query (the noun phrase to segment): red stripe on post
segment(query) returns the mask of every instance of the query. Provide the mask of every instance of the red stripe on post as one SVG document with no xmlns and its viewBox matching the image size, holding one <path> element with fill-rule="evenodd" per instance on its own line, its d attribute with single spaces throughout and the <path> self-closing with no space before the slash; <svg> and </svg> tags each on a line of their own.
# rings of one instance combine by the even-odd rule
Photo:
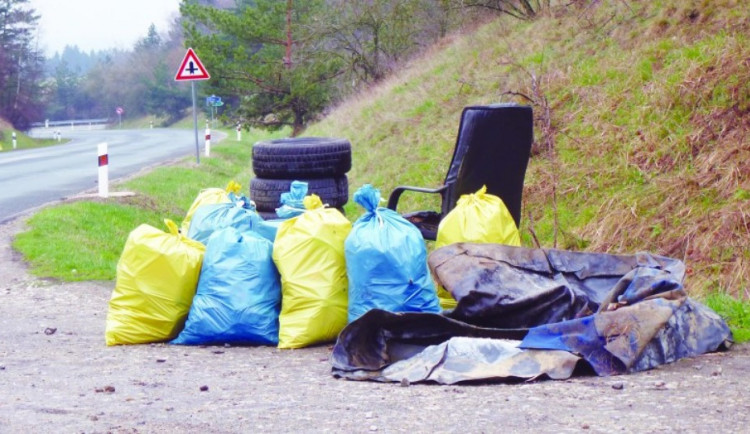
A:
<svg viewBox="0 0 750 434">
<path fill-rule="evenodd" d="M 103 154 L 105 155 L 99 155 L 98 158 L 98 165 L 99 167 L 108 165 L 108 154 Z"/>
<path fill-rule="evenodd" d="M 210 134 L 206 134 L 205 137 L 206 140 L 210 140 L 211 136 Z"/>
</svg>

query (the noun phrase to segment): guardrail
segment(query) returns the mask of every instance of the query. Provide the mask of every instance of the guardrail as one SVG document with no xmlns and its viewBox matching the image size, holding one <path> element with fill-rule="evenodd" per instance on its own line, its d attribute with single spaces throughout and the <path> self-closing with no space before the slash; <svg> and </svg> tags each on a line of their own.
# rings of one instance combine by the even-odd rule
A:
<svg viewBox="0 0 750 434">
<path fill-rule="evenodd" d="M 67 126 L 88 125 L 101 124 L 105 124 L 110 123 L 110 118 L 100 118 L 98 119 L 85 119 L 67 120 L 57 121 L 35 122 L 30 125 L 34 128 L 46 127 Z"/>
</svg>

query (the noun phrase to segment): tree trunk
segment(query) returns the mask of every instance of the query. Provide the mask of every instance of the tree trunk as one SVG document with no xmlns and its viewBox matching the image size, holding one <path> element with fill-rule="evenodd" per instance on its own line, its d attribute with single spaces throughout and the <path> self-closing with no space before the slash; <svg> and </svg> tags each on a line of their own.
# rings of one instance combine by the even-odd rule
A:
<svg viewBox="0 0 750 434">
<path fill-rule="evenodd" d="M 294 110 L 294 119 L 293 126 L 292 137 L 296 137 L 303 131 L 304 127 L 304 112 L 302 111 Z"/>
<path fill-rule="evenodd" d="M 291 59 L 292 43 L 291 17 L 292 12 L 293 0 L 287 0 L 286 21 L 286 37 L 287 35 L 286 44 L 286 50 L 284 63 L 287 69 L 290 69 L 292 65 Z"/>
<path fill-rule="evenodd" d="M 22 64 L 20 56 L 19 56 L 17 76 L 17 80 L 16 91 L 14 96 L 13 107 L 14 111 L 18 110 L 18 102 L 21 90 L 22 70 Z"/>
<path fill-rule="evenodd" d="M 379 34 L 380 26 L 378 25 L 373 28 L 373 64 L 373 78 L 375 81 L 379 81 L 381 77 L 379 60 L 380 46 Z"/>
</svg>

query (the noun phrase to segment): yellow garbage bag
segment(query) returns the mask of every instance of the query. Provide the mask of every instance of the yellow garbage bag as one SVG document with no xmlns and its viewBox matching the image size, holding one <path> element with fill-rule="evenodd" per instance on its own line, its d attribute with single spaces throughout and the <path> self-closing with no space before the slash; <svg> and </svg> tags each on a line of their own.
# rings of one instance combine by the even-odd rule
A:
<svg viewBox="0 0 750 434">
<path fill-rule="evenodd" d="M 282 304 L 279 320 L 279 348 L 297 348 L 334 340 L 347 323 L 348 309 L 348 284 L 344 252 L 345 239 L 351 230 L 351 222 L 336 209 L 324 208 L 318 195 L 311 195 L 304 198 L 305 212 L 280 224 L 274 244 L 272 257 L 281 276 Z"/>
<path fill-rule="evenodd" d="M 204 245 L 180 234 L 175 223 L 170 220 L 164 220 L 171 233 L 167 233 L 144 223 L 130 233 L 117 266 L 116 284 L 109 303 L 105 335 L 107 345 L 146 343 L 170 340 L 178 335 L 184 326 L 198 282 L 205 249 Z"/>
<path fill-rule="evenodd" d="M 189 230 L 191 219 L 195 212 L 199 207 L 204 205 L 226 203 L 230 202 L 229 193 L 234 193 L 235 195 L 239 195 L 241 191 L 241 185 L 235 181 L 230 181 L 225 189 L 215 188 L 208 188 L 201 191 L 191 205 L 187 213 L 185 218 L 181 224 L 180 229 L 181 233 L 187 235 Z"/>
<path fill-rule="evenodd" d="M 438 227 L 435 249 L 448 245 L 460 242 L 491 243 L 520 246 L 520 235 L 513 218 L 500 197 L 486 193 L 486 186 L 483 186 L 480 190 L 473 194 L 462 195 L 457 202 L 456 207 L 443 218 Z M 447 290 L 438 284 L 438 294 L 442 309 L 454 309 L 457 302 Z"/>
</svg>

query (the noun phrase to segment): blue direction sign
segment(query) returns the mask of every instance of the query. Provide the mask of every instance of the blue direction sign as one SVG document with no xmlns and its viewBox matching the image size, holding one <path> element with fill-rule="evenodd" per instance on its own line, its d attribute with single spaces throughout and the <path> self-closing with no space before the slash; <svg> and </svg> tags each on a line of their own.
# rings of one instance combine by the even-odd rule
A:
<svg viewBox="0 0 750 434">
<path fill-rule="evenodd" d="M 216 95 L 212 95 L 206 98 L 206 105 L 215 107 L 222 106 L 223 104 L 221 97 L 215 96 Z"/>
</svg>

